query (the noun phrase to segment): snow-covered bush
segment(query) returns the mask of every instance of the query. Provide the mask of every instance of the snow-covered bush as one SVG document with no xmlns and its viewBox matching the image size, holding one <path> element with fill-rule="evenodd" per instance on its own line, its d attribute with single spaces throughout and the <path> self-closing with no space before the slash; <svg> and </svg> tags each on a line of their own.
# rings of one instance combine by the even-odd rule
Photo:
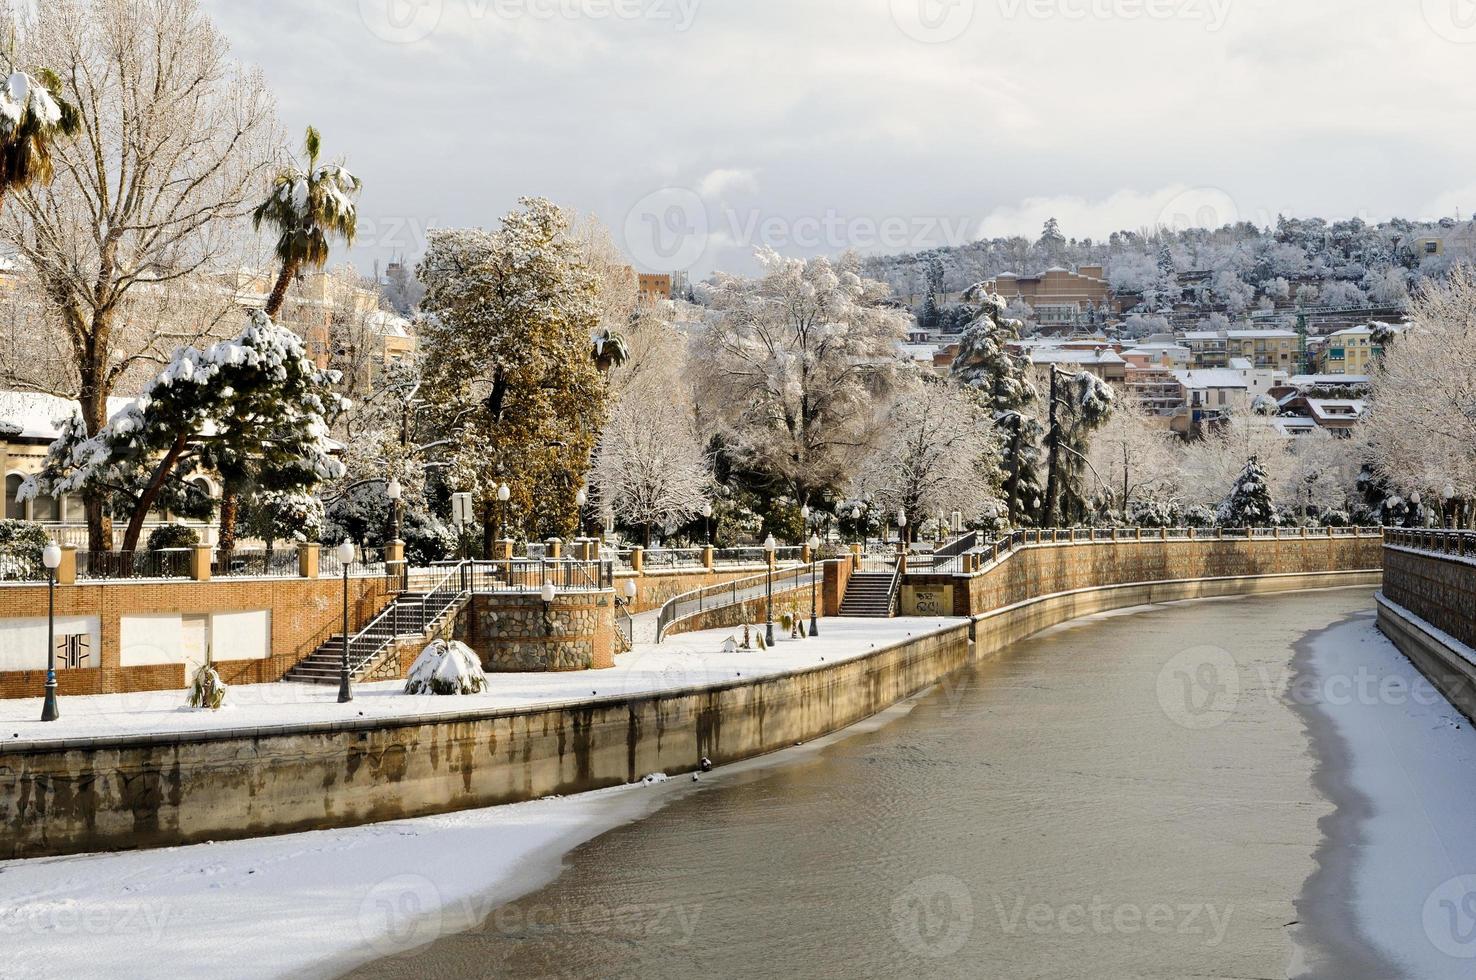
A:
<svg viewBox="0 0 1476 980">
<path fill-rule="evenodd" d="M 154 528 L 150 533 L 146 543 L 146 549 L 150 551 L 191 547 L 199 543 L 199 536 L 196 530 L 187 526 L 178 524 L 165 524 Z"/>
<path fill-rule="evenodd" d="M 1257 457 L 1251 456 L 1225 500 L 1221 503 L 1217 516 L 1220 525 L 1230 527 L 1265 527 L 1277 523 L 1275 511 L 1270 494 L 1267 476 Z"/>
<path fill-rule="evenodd" d="M 188 702 L 190 707 L 217 710 L 221 707 L 228 689 L 211 663 L 207 662 L 198 669 L 192 679 Z"/>
<path fill-rule="evenodd" d="M 411 667 L 405 687 L 405 694 L 462 695 L 479 693 L 487 689 L 488 682 L 478 657 L 469 647 L 458 641 L 446 641 L 437 639 L 425 648 Z"/>
<path fill-rule="evenodd" d="M 1211 527 L 1216 524 L 1217 518 L 1215 510 L 1205 505 L 1200 504 L 1187 507 L 1182 514 L 1182 519 L 1185 526 L 1193 528 L 1204 528 Z"/>
<path fill-rule="evenodd" d="M 1132 501 L 1128 510 L 1128 525 L 1149 528 L 1175 527 L 1180 523 L 1181 515 L 1177 506 L 1170 502 L 1159 500 Z"/>
</svg>

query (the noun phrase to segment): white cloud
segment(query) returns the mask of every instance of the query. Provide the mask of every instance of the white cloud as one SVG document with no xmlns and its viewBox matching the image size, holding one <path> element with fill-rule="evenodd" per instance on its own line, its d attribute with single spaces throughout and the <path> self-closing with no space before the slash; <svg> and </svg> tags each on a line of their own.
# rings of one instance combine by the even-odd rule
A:
<svg viewBox="0 0 1476 980">
<path fill-rule="evenodd" d="M 753 170 L 729 168 L 722 168 L 711 171 L 698 181 L 697 191 L 705 199 L 719 199 L 731 192 L 757 193 L 758 189 L 757 175 Z"/>
</svg>

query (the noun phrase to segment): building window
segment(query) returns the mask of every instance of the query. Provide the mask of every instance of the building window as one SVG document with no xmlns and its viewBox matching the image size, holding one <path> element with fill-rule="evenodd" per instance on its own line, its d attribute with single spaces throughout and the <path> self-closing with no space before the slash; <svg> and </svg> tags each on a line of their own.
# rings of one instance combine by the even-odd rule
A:
<svg viewBox="0 0 1476 980">
<path fill-rule="evenodd" d="M 24 478 L 18 474 L 11 474 L 6 476 L 5 483 L 5 519 L 22 520 L 26 519 L 25 505 L 17 500 L 17 495 Z"/>
<path fill-rule="evenodd" d="M 1437 241 L 1427 241 L 1425 244 L 1425 254 L 1430 255 L 1437 254 L 1439 246 Z"/>
</svg>

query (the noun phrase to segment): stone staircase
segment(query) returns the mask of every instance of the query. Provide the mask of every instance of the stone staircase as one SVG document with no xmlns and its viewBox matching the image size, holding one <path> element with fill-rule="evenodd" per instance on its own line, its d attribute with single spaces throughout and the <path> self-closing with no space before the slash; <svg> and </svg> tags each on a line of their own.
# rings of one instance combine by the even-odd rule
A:
<svg viewBox="0 0 1476 980">
<path fill-rule="evenodd" d="M 395 656 L 402 641 L 422 639 L 427 640 L 442 629 L 469 601 L 470 593 L 459 588 L 459 580 L 449 577 L 432 591 L 399 593 L 361 630 L 349 638 L 349 662 L 351 679 L 358 681 L 373 673 L 390 657 Z M 302 683 L 339 684 L 343 650 L 342 633 L 334 633 L 314 651 L 287 672 L 282 680 Z"/>
<path fill-rule="evenodd" d="M 893 615 L 895 596 L 893 590 L 895 579 L 894 571 L 881 572 L 856 572 L 851 575 L 841 604 L 840 615 L 846 617 L 862 617 L 887 618 Z"/>
</svg>

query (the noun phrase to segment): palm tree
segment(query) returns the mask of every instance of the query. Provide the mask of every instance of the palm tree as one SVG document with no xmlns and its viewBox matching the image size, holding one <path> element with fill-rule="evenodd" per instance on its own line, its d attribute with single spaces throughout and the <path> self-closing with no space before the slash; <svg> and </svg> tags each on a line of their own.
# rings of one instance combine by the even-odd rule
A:
<svg viewBox="0 0 1476 980">
<path fill-rule="evenodd" d="M 621 366 L 627 362 L 630 356 L 629 347 L 623 336 L 608 329 L 601 329 L 592 336 L 593 355 L 597 369 L 606 376 L 612 368 Z"/>
<path fill-rule="evenodd" d="M 0 203 L 9 190 L 18 190 L 32 184 L 48 184 L 53 176 L 52 145 L 58 138 L 76 133 L 80 126 L 80 119 L 75 107 L 63 98 L 60 78 L 49 69 L 40 69 L 35 76 L 16 70 L 0 83 Z"/>
<path fill-rule="evenodd" d="M 259 230 L 264 224 L 279 232 L 275 250 L 282 267 L 263 311 L 274 319 L 280 311 L 289 285 L 303 267 L 322 268 L 328 259 L 330 237 L 335 236 L 352 245 L 356 229 L 356 207 L 354 199 L 361 188 L 361 180 L 339 164 L 319 165 L 320 135 L 311 125 L 306 132 L 305 148 L 307 155 L 307 169 L 286 168 L 273 181 L 273 193 L 253 212 L 253 224 Z"/>
</svg>

